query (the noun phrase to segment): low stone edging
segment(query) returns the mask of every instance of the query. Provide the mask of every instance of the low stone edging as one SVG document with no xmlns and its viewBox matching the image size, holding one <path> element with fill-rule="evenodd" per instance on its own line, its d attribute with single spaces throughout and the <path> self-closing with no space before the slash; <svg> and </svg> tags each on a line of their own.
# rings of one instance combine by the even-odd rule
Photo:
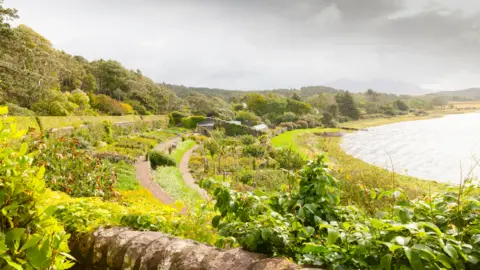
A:
<svg viewBox="0 0 480 270">
<path fill-rule="evenodd" d="M 262 254 L 249 252 L 239 249 L 232 249 L 224 250 L 190 240 L 174 237 L 158 232 L 151 232 L 133 231 L 128 228 L 115 227 L 111 228 L 101 228 L 92 233 L 73 236 L 70 247 L 72 255 L 77 259 L 77 263 L 73 269 L 135 269 L 142 270 L 159 269 L 182 270 L 227 270 L 232 269 L 239 270 L 243 269 L 252 270 L 288 270 L 301 269 L 301 267 L 283 258 L 269 258 Z"/>
</svg>

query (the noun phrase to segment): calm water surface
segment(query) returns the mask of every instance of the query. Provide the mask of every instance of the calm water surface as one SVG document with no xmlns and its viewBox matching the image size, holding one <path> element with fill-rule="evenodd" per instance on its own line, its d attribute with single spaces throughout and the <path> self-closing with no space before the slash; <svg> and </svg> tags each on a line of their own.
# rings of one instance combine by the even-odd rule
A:
<svg viewBox="0 0 480 270">
<path fill-rule="evenodd" d="M 473 167 L 472 174 L 476 177 L 480 177 L 480 168 L 474 166 L 474 158 L 480 160 L 480 113 L 471 113 L 467 114 L 451 115 L 440 118 L 398 123 L 369 128 L 368 131 L 360 131 L 345 135 L 341 146 L 349 154 L 366 162 L 391 169 L 389 154 L 392 159 L 395 171 L 420 178 L 450 183 L 459 183 L 462 171 L 464 178 Z"/>
</svg>

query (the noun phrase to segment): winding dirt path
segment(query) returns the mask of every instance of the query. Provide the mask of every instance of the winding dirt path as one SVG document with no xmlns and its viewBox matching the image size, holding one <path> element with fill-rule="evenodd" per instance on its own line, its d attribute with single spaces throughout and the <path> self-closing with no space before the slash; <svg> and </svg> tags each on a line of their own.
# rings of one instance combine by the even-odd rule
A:
<svg viewBox="0 0 480 270">
<path fill-rule="evenodd" d="M 150 165 L 144 156 L 142 156 L 137 159 L 135 166 L 136 168 L 136 177 L 140 184 L 145 188 L 151 192 L 154 197 L 160 201 L 165 204 L 174 204 L 175 200 L 156 183 L 153 179 L 150 173 Z M 197 191 L 205 200 L 209 199 L 208 193 L 197 185 L 195 179 L 189 171 L 189 161 L 192 154 L 199 146 L 194 146 L 186 152 L 183 156 L 179 165 L 179 169 L 182 175 L 182 179 L 189 188 Z M 177 144 L 181 142 L 181 137 L 177 137 L 162 143 L 158 144 L 154 149 L 158 151 L 162 151 L 167 152 L 169 146 L 173 144 Z"/>
<path fill-rule="evenodd" d="M 145 188 L 151 192 L 153 196 L 165 204 L 174 204 L 175 200 L 168 195 L 156 182 L 154 182 L 150 173 L 150 164 L 146 159 L 144 155 L 137 159 L 135 166 L 136 168 L 136 177 L 140 184 Z M 155 148 L 155 150 L 162 151 L 166 151 L 171 144 L 176 143 L 182 139 L 180 138 L 175 138 L 168 141 L 158 144 Z"/>
<path fill-rule="evenodd" d="M 196 182 L 195 178 L 192 175 L 189 170 L 189 161 L 192 154 L 198 147 L 198 145 L 196 145 L 188 150 L 183 156 L 181 160 L 179 165 L 179 169 L 182 175 L 182 178 L 185 183 L 190 189 L 195 190 L 206 200 L 210 200 L 208 194 L 204 189 L 200 188 Z"/>
</svg>

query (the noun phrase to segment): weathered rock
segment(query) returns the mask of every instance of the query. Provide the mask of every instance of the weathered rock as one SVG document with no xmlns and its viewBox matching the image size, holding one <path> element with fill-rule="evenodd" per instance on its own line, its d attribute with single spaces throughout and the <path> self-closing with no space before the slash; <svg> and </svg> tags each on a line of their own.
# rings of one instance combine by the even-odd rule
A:
<svg viewBox="0 0 480 270">
<path fill-rule="evenodd" d="M 299 266 L 292 263 L 287 260 L 280 258 L 268 258 L 259 261 L 253 264 L 249 267 L 248 266 L 248 270 L 291 270 L 300 269 L 300 267 Z"/>
<path fill-rule="evenodd" d="M 300 269 L 299 266 L 281 258 L 268 258 L 264 255 L 245 251 L 240 249 L 223 250 L 193 241 L 179 238 L 171 237 L 159 232 L 146 232 L 132 231 L 127 228 L 118 228 L 99 229 L 92 234 L 75 235 L 76 242 L 71 244 L 72 254 L 77 255 L 78 263 L 75 269 L 130 269 L 146 270 L 155 269 L 186 270 L 259 270 L 264 269 L 268 270 L 279 269 L 289 270 Z"/>
<path fill-rule="evenodd" d="M 148 245 L 164 235 L 160 233 L 156 232 L 144 232 L 140 235 L 130 240 L 123 248 L 124 252 L 125 251 L 123 259 L 123 264 L 122 269 L 134 269 L 136 261 L 138 260 L 146 247 Z"/>
<path fill-rule="evenodd" d="M 135 231 L 123 231 L 118 234 L 112 238 L 108 247 L 107 252 L 107 264 L 109 268 L 116 269 L 123 269 L 123 259 L 125 255 L 126 251 L 124 247 L 130 240 L 141 235 L 143 232 Z"/>
</svg>

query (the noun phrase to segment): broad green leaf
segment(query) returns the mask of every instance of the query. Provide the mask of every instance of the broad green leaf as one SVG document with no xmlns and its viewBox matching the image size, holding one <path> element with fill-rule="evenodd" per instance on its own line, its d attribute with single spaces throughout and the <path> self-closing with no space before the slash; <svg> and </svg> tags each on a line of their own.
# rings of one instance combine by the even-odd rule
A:
<svg viewBox="0 0 480 270">
<path fill-rule="evenodd" d="M 21 238 L 24 234 L 26 229 L 24 228 L 16 228 L 11 230 L 6 233 L 6 242 L 9 246 L 14 248 L 14 250 L 18 250 L 18 249 L 20 246 Z"/>
<path fill-rule="evenodd" d="M 221 219 L 221 217 L 222 216 L 219 215 L 215 216 L 212 220 L 212 226 L 215 228 L 217 228 Z"/>
<path fill-rule="evenodd" d="M 413 212 L 409 209 L 404 207 L 399 211 L 399 215 L 401 222 L 405 224 L 406 223 L 410 222 L 411 219 L 413 215 Z"/>
<path fill-rule="evenodd" d="M 419 255 L 416 251 L 409 249 L 411 248 L 405 247 L 404 246 L 404 251 L 410 263 L 411 267 L 415 270 L 423 270 L 424 268 L 422 261 Z"/>
<path fill-rule="evenodd" d="M 472 242 L 474 245 L 480 242 L 480 234 L 476 234 L 472 236 Z"/>
<path fill-rule="evenodd" d="M 444 252 L 448 254 L 449 256 L 455 260 L 459 259 L 458 258 L 458 254 L 456 249 L 450 244 L 446 244 L 443 248 Z"/>
<path fill-rule="evenodd" d="M 436 231 L 437 235 L 441 235 L 443 234 L 439 228 L 434 224 L 429 222 L 419 222 L 421 223 L 417 223 L 421 226 L 426 227 L 432 229 L 435 233 Z"/>
<path fill-rule="evenodd" d="M 298 212 L 298 215 L 302 220 L 305 219 L 306 215 L 305 214 L 305 209 L 302 207 L 301 207 Z"/>
<path fill-rule="evenodd" d="M 480 258 L 477 257 L 473 255 L 467 255 L 468 261 L 473 264 L 475 264 L 479 263 L 480 259 Z"/>
<path fill-rule="evenodd" d="M 37 234 L 35 234 L 30 236 L 29 236 L 28 240 L 25 243 L 21 248 L 20 251 L 21 252 L 25 250 L 38 244 L 39 242 L 42 238 L 43 237 Z"/>
<path fill-rule="evenodd" d="M 262 230 L 261 228 L 261 233 L 262 239 L 266 241 L 267 240 L 271 237 L 272 233 L 272 231 L 271 230 L 267 228 L 263 228 Z"/>
<path fill-rule="evenodd" d="M 412 249 L 417 250 L 422 254 L 422 253 L 428 257 L 432 260 L 435 258 L 435 254 L 433 253 L 432 248 L 431 250 L 428 246 L 421 244 L 415 244 L 412 248 Z"/>
<path fill-rule="evenodd" d="M 22 143 L 18 154 L 20 155 L 18 156 L 22 156 L 26 154 L 28 150 L 28 145 L 26 143 Z"/>
<path fill-rule="evenodd" d="M 328 228 L 327 245 L 333 245 L 335 243 L 339 236 L 339 232 L 335 229 L 331 228 Z"/>
<path fill-rule="evenodd" d="M 48 255 L 42 247 L 42 249 L 38 248 L 32 248 L 27 250 L 27 259 L 30 264 L 37 269 L 46 269 L 48 266 Z M 48 240 L 44 242 L 48 243 Z"/>
<path fill-rule="evenodd" d="M 389 248 L 390 252 L 394 253 L 396 250 L 402 248 L 402 246 L 401 246 L 387 242 L 383 242 L 383 244 L 387 246 Z"/>
<path fill-rule="evenodd" d="M 383 269 L 388 270 L 392 269 L 391 268 L 392 255 L 388 254 L 387 254 L 383 256 L 380 261 L 380 265 L 382 268 Z"/>
<path fill-rule="evenodd" d="M 309 226 L 308 225 L 305 229 L 307 233 L 308 237 L 310 237 L 315 233 L 315 229 L 313 227 Z"/>
<path fill-rule="evenodd" d="M 45 172 L 45 167 L 43 166 L 41 166 L 38 171 L 36 175 L 37 178 L 39 179 L 43 179 Z"/>
<path fill-rule="evenodd" d="M 398 236 L 394 238 L 396 239 L 395 240 L 399 245 L 404 246 L 408 245 L 409 241 L 410 243 L 411 237 L 406 237 Z"/>
<path fill-rule="evenodd" d="M 443 264 L 447 269 L 451 269 L 451 263 L 449 257 L 443 254 L 440 254 L 436 256 L 435 261 L 437 261 Z"/>
<path fill-rule="evenodd" d="M 23 268 L 20 264 L 13 262 L 10 256 L 9 255 L 5 255 L 1 257 L 7 262 L 7 264 L 15 269 L 19 270 L 23 270 Z"/>
<path fill-rule="evenodd" d="M 319 217 L 315 215 L 314 217 L 314 221 L 316 225 L 318 225 L 322 223 L 322 219 Z"/>
</svg>

